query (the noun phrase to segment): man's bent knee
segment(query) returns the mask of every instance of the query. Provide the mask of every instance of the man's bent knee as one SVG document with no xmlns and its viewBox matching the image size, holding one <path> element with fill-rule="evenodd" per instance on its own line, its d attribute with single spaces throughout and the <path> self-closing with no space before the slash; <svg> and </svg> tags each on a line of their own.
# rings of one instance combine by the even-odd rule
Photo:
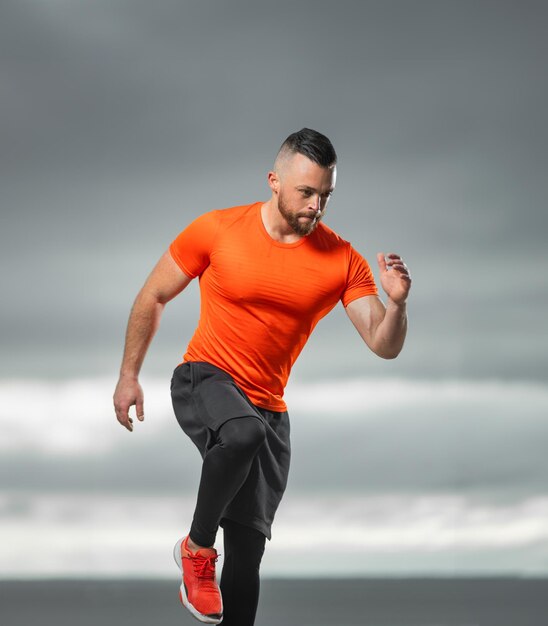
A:
<svg viewBox="0 0 548 626">
<path fill-rule="evenodd" d="M 258 418 L 251 416 L 245 416 L 231 419 L 221 426 L 219 433 L 219 443 L 222 447 L 235 454 L 254 454 L 264 442 L 266 438 L 266 429 L 264 423 Z"/>
</svg>

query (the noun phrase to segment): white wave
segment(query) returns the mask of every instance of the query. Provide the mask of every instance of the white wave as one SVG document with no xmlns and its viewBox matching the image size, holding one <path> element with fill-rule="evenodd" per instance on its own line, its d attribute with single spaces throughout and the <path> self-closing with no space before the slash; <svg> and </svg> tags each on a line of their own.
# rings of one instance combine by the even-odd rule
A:
<svg viewBox="0 0 548 626">
<path fill-rule="evenodd" d="M 388 494 L 372 497 L 303 497 L 298 494 L 287 494 L 273 527 L 273 539 L 267 546 L 263 567 L 263 575 L 356 575 L 399 574 L 406 572 L 459 573 L 504 571 L 520 574 L 548 574 L 548 525 L 548 498 L 532 498 L 510 504 L 496 506 L 449 494 L 437 496 Z M 0 533 L 7 539 L 0 544 L 0 577 L 65 576 L 141 576 L 178 577 L 171 556 L 172 544 L 187 531 L 194 505 L 194 498 L 118 496 L 67 494 L 26 494 L 19 492 L 0 493 Z M 217 546 L 222 554 L 222 533 L 218 538 Z"/>
<path fill-rule="evenodd" d="M 78 454 L 84 452 L 101 453 L 119 444 L 121 436 L 130 434 L 116 421 L 112 400 L 116 379 L 70 379 L 58 381 L 32 380 L 5 380 L 0 382 L 0 422 L 2 429 L 0 449 L 28 448 L 32 450 L 43 450 L 58 454 Z M 144 384 L 146 432 L 158 432 L 165 423 L 165 417 L 172 414 L 169 381 L 150 380 Z M 130 414 L 135 420 L 135 408 L 131 407 Z"/>
<path fill-rule="evenodd" d="M 477 407 L 491 406 L 498 407 L 514 407 L 522 410 L 527 407 L 548 408 L 548 385 L 529 382 L 486 380 L 477 381 L 465 380 L 415 380 L 395 378 L 384 378 L 376 379 L 354 378 L 336 381 L 322 381 L 315 383 L 296 383 L 288 385 L 287 401 L 292 409 L 321 416 L 337 415 L 343 417 L 355 418 L 355 413 L 366 409 L 369 415 L 376 409 L 411 409 L 417 406 L 438 406 L 473 405 Z"/>
<path fill-rule="evenodd" d="M 312 383 L 294 382 L 289 385 L 286 397 L 292 416 L 304 420 L 331 419 L 335 414 L 338 420 L 372 419 L 382 409 L 384 422 L 389 429 L 391 420 L 412 419 L 418 410 L 433 413 L 441 407 L 469 411 L 471 407 L 493 413 L 501 410 L 517 424 L 527 411 L 545 419 L 548 414 L 548 385 L 519 382 L 485 381 L 435 381 L 392 379 L 353 379 Z M 70 379 L 58 381 L 36 380 L 0 380 L 0 423 L 2 431 L 0 450 L 40 450 L 55 454 L 98 454 L 115 447 L 129 435 L 116 421 L 112 401 L 115 379 Z M 173 414 L 169 390 L 169 380 L 143 379 L 142 384 L 145 396 L 145 424 L 137 424 L 133 437 L 138 437 L 142 433 L 157 433 L 173 426 Z"/>
</svg>

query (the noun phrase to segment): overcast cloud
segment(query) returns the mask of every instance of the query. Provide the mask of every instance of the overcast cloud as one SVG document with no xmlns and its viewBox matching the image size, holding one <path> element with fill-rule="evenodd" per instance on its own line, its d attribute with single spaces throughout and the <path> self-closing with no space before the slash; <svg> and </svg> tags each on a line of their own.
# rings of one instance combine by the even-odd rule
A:
<svg viewBox="0 0 548 626">
<path fill-rule="evenodd" d="M 292 465 L 289 485 L 274 526 L 266 573 L 272 575 L 314 575 L 330 569 L 329 556 L 317 548 L 333 533 L 345 527 L 340 550 L 353 552 L 352 569 L 335 570 L 338 574 L 499 573 L 545 574 L 548 542 L 546 483 L 548 472 L 545 444 L 548 436 L 548 387 L 539 384 L 456 381 L 434 382 L 392 379 L 357 379 L 331 384 L 292 384 L 287 395 L 292 407 Z M 109 380 L 33 381 L 31 394 L 27 391 L 29 380 L 0 384 L 0 421 L 4 435 L 0 443 L 0 526 L 11 540 L 0 552 L 0 577 L 48 575 L 171 575 L 166 559 L 166 541 L 178 534 L 192 514 L 199 477 L 199 453 L 175 423 L 164 381 L 145 380 L 147 414 L 131 435 L 119 428 L 110 415 Z M 29 532 L 39 527 L 42 539 L 36 560 L 29 562 L 18 557 L 26 549 Z M 74 549 L 84 533 L 89 539 L 85 561 Z"/>
<path fill-rule="evenodd" d="M 203 2 L 123 3 L 20 2 L 4 5 L 1 23 L 3 95 L 1 175 L 4 202 L 1 253 L 3 292 L 18 295 L 4 300 L 1 314 L 6 358 L 2 360 L 2 374 L 64 375 L 68 372 L 99 374 L 118 368 L 123 331 L 131 302 L 152 266 L 179 231 L 202 211 L 267 198 L 266 175 L 279 145 L 288 133 L 306 124 L 330 135 L 340 156 L 338 185 L 325 221 L 354 243 L 373 264 L 377 250 L 398 250 L 407 260 L 415 279 L 410 310 L 412 330 L 405 354 L 389 372 L 429 376 L 449 375 L 544 379 L 547 363 L 543 316 L 548 302 L 547 283 L 541 277 L 545 263 L 546 203 L 546 9 L 539 2 L 279 2 L 274 5 L 240 1 L 224 4 Z M 341 310 L 319 327 L 316 348 L 306 351 L 298 375 L 310 375 L 319 354 L 327 354 L 343 376 L 356 370 L 379 372 L 378 362 L 363 356 Z M 145 368 L 163 375 L 182 353 L 196 320 L 196 290 L 172 304 Z"/>
<path fill-rule="evenodd" d="M 303 493 L 354 493 L 375 494 L 380 492 L 445 493 L 453 491 L 490 499 L 520 499 L 545 495 L 548 461 L 544 447 L 548 437 L 548 389 L 545 385 L 460 382 L 424 382 L 413 380 L 380 380 L 357 379 L 337 384 L 293 384 L 287 394 L 291 406 L 293 458 L 290 488 Z M 29 381 L 3 383 L 0 387 L 0 418 L 2 425 L 0 487 L 9 490 L 77 490 L 193 494 L 198 481 L 199 453 L 179 428 L 171 407 L 168 384 L 152 380 L 144 381 L 146 418 L 130 436 L 111 417 L 111 384 L 109 380 L 56 382 L 32 381 L 32 392 L 28 391 Z"/>
<path fill-rule="evenodd" d="M 90 519 L 88 500 L 120 521 L 96 531 L 96 572 L 108 573 L 117 563 L 101 552 L 101 545 L 117 543 L 129 515 L 150 522 L 139 496 L 164 499 L 167 523 L 150 534 L 151 551 L 188 511 L 198 474 L 198 454 L 177 427 L 169 402 L 169 380 L 198 321 L 197 281 L 168 306 L 143 368 L 148 421 L 131 436 L 116 425 L 110 403 L 122 352 L 125 327 L 132 301 L 154 264 L 178 232 L 203 211 L 267 199 L 266 174 L 284 137 L 306 125 L 330 136 L 339 155 L 337 187 L 324 220 L 375 264 L 376 251 L 402 253 L 414 278 L 409 306 L 410 330 L 405 349 L 395 361 L 380 361 L 365 348 L 340 306 L 321 322 L 296 365 L 288 392 L 294 451 L 290 489 L 269 571 L 282 572 L 283 552 L 304 524 L 298 502 L 324 510 L 329 499 L 340 495 L 339 517 L 316 529 L 311 545 L 357 510 L 358 531 L 371 571 L 446 571 L 460 562 L 462 568 L 546 572 L 546 537 L 537 525 L 545 514 L 548 363 L 546 253 L 547 207 L 548 13 L 545 3 L 533 1 L 288 1 L 82 2 L 21 0 L 3 3 L 0 12 L 0 183 L 2 187 L 0 349 L 0 524 L 24 550 L 24 533 L 49 520 L 44 572 L 75 572 L 68 541 L 61 557 L 53 539 L 94 529 L 72 521 Z M 428 551 L 435 537 L 464 526 L 470 522 L 471 534 L 455 536 L 454 546 Z M 402 511 L 417 511 L 417 525 L 406 548 Z M 61 518 L 47 517 L 47 502 L 63 502 Z M 17 558 L 6 557 L 4 575 L 17 571 Z M 130 555 L 138 542 L 129 537 L 119 550 Z M 116 509 L 120 495 L 135 498 L 131 507 Z M 385 538 L 376 533 L 375 523 L 393 528 Z M 430 525 L 435 511 L 442 511 L 439 526 Z M 488 536 L 507 538 L 494 548 Z M 365 540 L 376 536 L 379 553 Z M 162 563 L 141 552 L 142 562 Z"/>
</svg>

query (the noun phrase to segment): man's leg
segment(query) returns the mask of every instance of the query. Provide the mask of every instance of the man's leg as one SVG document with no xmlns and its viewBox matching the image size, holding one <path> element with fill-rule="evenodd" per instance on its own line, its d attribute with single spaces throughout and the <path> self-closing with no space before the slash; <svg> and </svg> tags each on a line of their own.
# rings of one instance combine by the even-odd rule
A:
<svg viewBox="0 0 548 626">
<path fill-rule="evenodd" d="M 208 623 L 219 623 L 223 617 L 224 609 L 220 590 L 215 579 L 215 564 L 217 553 L 213 546 L 221 517 L 226 507 L 234 497 L 248 476 L 254 458 L 260 448 L 265 443 L 266 430 L 262 421 L 258 417 L 246 416 L 231 419 L 223 424 L 216 433 L 215 443 L 205 453 L 196 509 L 189 535 L 178 541 L 174 550 L 174 557 L 182 572 L 183 578 L 180 590 L 181 601 L 198 620 Z"/>
<path fill-rule="evenodd" d="M 216 434 L 217 438 L 216 443 L 206 452 L 203 463 L 196 507 L 190 533 L 190 547 L 198 546 L 207 547 L 213 546 L 221 517 L 226 507 L 234 497 L 246 479 L 254 458 L 266 437 L 265 427 L 261 420 L 252 416 L 234 418 L 224 423 Z"/>
<path fill-rule="evenodd" d="M 223 598 L 224 608 L 223 626 L 253 626 L 258 604 L 260 586 L 259 571 L 260 563 L 264 552 L 266 536 L 255 529 L 226 519 L 223 523 L 224 533 L 224 562 L 221 579 L 221 590 Z"/>
</svg>

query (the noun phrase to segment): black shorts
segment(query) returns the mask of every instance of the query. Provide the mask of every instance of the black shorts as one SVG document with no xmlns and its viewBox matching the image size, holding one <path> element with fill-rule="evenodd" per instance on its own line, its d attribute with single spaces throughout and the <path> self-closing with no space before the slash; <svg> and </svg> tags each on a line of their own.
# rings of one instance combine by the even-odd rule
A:
<svg viewBox="0 0 548 626">
<path fill-rule="evenodd" d="M 180 426 L 195 444 L 203 458 L 210 447 L 215 444 L 217 431 L 227 421 L 236 417 L 255 416 L 264 423 L 266 430 L 266 439 L 253 461 L 249 474 L 241 488 L 223 513 L 223 517 L 257 529 L 271 540 L 271 524 L 286 487 L 290 462 L 290 428 L 288 412 L 275 412 L 253 405 L 247 396 L 236 384 L 229 374 L 217 367 L 205 362 L 183 362 L 175 368 L 171 382 L 171 393 L 174 412 Z"/>
</svg>

